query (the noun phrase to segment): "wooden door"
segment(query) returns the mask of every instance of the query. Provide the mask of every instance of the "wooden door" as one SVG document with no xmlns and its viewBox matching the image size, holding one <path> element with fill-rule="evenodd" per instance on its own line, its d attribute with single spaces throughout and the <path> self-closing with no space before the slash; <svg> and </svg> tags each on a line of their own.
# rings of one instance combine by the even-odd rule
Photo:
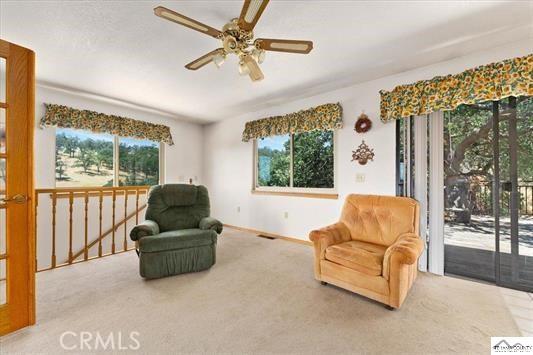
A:
<svg viewBox="0 0 533 355">
<path fill-rule="evenodd" d="M 34 55 L 32 51 L 0 39 L 0 336 L 34 323 L 35 319 L 35 295 L 34 288 L 35 260 L 33 190 L 33 138 L 34 116 Z"/>
</svg>

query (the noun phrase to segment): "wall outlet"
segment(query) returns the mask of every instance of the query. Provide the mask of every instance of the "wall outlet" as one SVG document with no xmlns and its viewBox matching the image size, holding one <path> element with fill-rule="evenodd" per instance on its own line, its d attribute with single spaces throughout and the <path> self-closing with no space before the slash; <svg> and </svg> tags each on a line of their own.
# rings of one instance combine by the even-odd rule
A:
<svg viewBox="0 0 533 355">
<path fill-rule="evenodd" d="M 241 210 L 240 206 L 237 206 L 237 211 L 239 214 Z"/>
<path fill-rule="evenodd" d="M 361 174 L 360 173 L 356 174 L 356 181 L 357 183 L 361 183 L 365 182 L 365 174 Z"/>
<path fill-rule="evenodd" d="M 287 219 L 288 219 L 288 212 L 284 212 L 284 218 Z"/>
</svg>

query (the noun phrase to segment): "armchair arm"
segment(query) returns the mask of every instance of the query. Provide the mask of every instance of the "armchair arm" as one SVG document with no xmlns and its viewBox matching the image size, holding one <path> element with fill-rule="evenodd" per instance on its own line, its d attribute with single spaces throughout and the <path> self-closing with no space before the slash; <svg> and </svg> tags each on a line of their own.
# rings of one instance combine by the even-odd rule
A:
<svg viewBox="0 0 533 355">
<path fill-rule="evenodd" d="M 203 230 L 209 230 L 209 229 L 213 230 L 218 234 L 222 233 L 223 227 L 223 226 L 221 222 L 216 219 L 212 217 L 206 217 L 202 219 L 201 219 L 199 224 L 199 228 Z"/>
<path fill-rule="evenodd" d="M 325 251 L 329 246 L 342 243 L 351 240 L 351 235 L 349 230 L 344 223 L 338 222 L 334 224 L 318 230 L 314 230 L 310 232 L 309 239 L 313 242 L 315 254 L 315 259 L 314 270 L 316 279 L 320 280 L 321 278 L 320 262 L 325 259 Z"/>
<path fill-rule="evenodd" d="M 334 224 L 317 230 L 310 231 L 309 239 L 316 245 L 320 246 L 321 255 L 322 259 L 326 248 L 332 245 L 339 244 L 351 240 L 350 230 L 342 222 L 338 222 Z"/>
<path fill-rule="evenodd" d="M 425 246 L 424 241 L 417 235 L 413 233 L 407 233 L 400 236 L 395 243 L 390 246 L 386 251 L 383 264 L 383 277 L 389 281 L 389 288 L 390 292 L 389 305 L 395 308 L 399 308 L 405 299 L 409 290 L 417 276 L 417 267 L 416 262 L 423 251 Z"/>
<path fill-rule="evenodd" d="M 160 232 L 158 224 L 154 221 L 150 220 L 145 220 L 145 221 L 136 226 L 131 230 L 130 235 L 130 239 L 133 241 L 137 241 L 141 239 L 142 237 L 154 235 L 159 234 Z"/>
<path fill-rule="evenodd" d="M 424 242 L 417 234 L 411 233 L 406 233 L 399 236 L 395 243 L 389 246 L 384 255 L 383 268 L 383 276 L 387 279 L 389 279 L 392 256 L 399 264 L 408 265 L 414 265 L 424 250 Z"/>
</svg>

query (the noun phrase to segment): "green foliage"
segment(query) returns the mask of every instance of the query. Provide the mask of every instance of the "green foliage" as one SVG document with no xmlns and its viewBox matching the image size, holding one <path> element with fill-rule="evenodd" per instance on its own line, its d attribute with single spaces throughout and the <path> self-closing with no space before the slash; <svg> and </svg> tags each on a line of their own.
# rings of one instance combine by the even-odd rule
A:
<svg viewBox="0 0 533 355">
<path fill-rule="evenodd" d="M 447 176 L 463 175 L 469 177 L 476 177 L 485 180 L 492 180 L 493 170 L 493 162 L 492 102 L 475 105 L 463 105 L 445 114 L 445 172 Z M 518 149 L 518 172 L 520 180 L 528 181 L 533 180 L 533 165 L 530 161 L 533 157 L 533 98 L 519 98 L 516 111 L 517 119 Z M 500 100 L 500 175 L 502 179 L 509 179 L 509 145 L 508 122 L 510 114 L 509 99 Z"/>
<path fill-rule="evenodd" d="M 293 172 L 294 187 L 319 188 L 334 188 L 334 164 L 333 135 L 333 131 L 313 131 L 294 135 L 293 148 L 293 157 L 294 174 Z"/>
<path fill-rule="evenodd" d="M 334 188 L 334 162 L 333 139 L 333 132 L 329 131 L 315 131 L 303 133 L 293 135 L 293 186 L 305 188 Z M 284 142 L 283 150 L 275 149 L 268 147 L 262 147 L 258 149 L 258 186 L 275 186 L 286 187 L 290 185 L 290 138 Z"/>
<path fill-rule="evenodd" d="M 290 141 L 284 143 L 284 150 L 271 149 L 270 147 L 263 147 L 258 150 L 258 173 L 259 171 L 258 182 L 259 186 L 278 186 L 285 187 L 290 185 L 290 175 L 289 171 L 290 165 L 289 147 Z"/>
<path fill-rule="evenodd" d="M 452 207 L 470 210 L 475 213 L 490 213 L 492 200 L 491 190 L 494 173 L 493 153 L 494 139 L 492 116 L 493 102 L 474 105 L 463 105 L 452 111 L 445 113 L 444 137 L 445 177 L 445 182 L 447 194 L 446 207 Z M 515 139 L 509 136 L 509 119 L 516 113 L 518 182 L 519 186 L 524 185 L 533 180 L 533 165 L 531 161 L 533 157 L 533 98 L 520 97 L 516 99 L 517 103 L 516 110 L 510 105 L 510 99 L 499 100 L 499 173 L 501 182 L 510 181 L 510 140 Z M 502 205 L 501 213 L 507 213 L 509 196 L 507 191 L 502 191 L 500 201 Z M 523 205 L 529 203 L 522 194 Z"/>
<path fill-rule="evenodd" d="M 119 165 L 121 178 L 120 181 L 120 185 L 153 185 L 158 184 L 159 178 L 159 147 L 135 145 L 129 145 L 120 143 L 119 148 Z"/>
</svg>

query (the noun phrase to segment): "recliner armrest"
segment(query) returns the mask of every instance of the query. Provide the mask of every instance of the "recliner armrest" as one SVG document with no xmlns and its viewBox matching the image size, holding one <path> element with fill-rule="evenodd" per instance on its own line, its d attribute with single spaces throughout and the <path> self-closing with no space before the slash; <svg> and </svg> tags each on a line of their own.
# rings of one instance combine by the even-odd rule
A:
<svg viewBox="0 0 533 355">
<path fill-rule="evenodd" d="M 199 228 L 203 230 L 214 230 L 217 234 L 221 233 L 223 229 L 223 225 L 221 222 L 216 219 L 212 217 L 204 217 L 206 218 L 201 219 L 199 224 Z"/>
<path fill-rule="evenodd" d="M 130 235 L 130 239 L 133 241 L 137 241 L 141 239 L 142 237 L 156 235 L 160 233 L 160 230 L 158 225 L 155 221 L 149 220 L 145 220 L 145 221 L 136 226 L 131 230 Z"/>
<path fill-rule="evenodd" d="M 326 248 L 332 245 L 343 243 L 351 240 L 351 235 L 349 230 L 343 222 L 338 222 L 334 224 L 317 230 L 310 231 L 309 239 L 315 244 L 315 249 L 319 254 L 320 258 L 323 260 Z"/>
</svg>

